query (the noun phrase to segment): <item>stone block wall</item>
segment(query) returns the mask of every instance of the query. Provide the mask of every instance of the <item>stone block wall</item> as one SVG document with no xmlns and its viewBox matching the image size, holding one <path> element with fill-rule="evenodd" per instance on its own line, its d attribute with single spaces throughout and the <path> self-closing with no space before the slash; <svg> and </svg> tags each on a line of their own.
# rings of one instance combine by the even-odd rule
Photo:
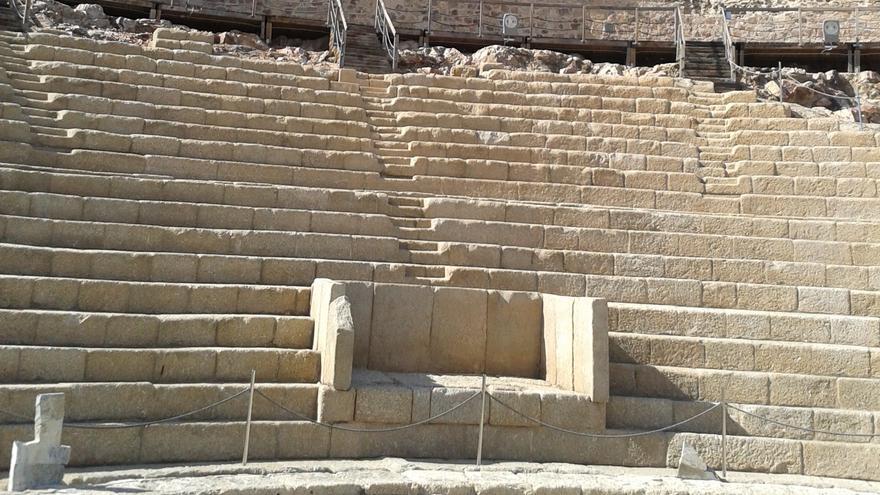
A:
<svg viewBox="0 0 880 495">
<path fill-rule="evenodd" d="M 594 401 L 608 401 L 608 342 L 607 305 L 604 300 L 523 292 L 352 282 L 339 283 L 320 279 L 314 283 L 311 315 L 315 321 L 315 348 L 322 354 L 322 383 L 343 391 L 349 387 L 352 367 L 388 372 L 456 374 L 479 374 L 542 379 L 559 388 L 587 395 Z"/>
</svg>

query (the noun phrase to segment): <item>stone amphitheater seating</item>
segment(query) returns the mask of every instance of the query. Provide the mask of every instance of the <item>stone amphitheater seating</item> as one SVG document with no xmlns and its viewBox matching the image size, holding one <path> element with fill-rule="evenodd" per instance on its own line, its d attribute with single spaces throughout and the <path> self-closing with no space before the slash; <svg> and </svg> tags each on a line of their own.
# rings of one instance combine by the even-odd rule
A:
<svg viewBox="0 0 880 495">
<path fill-rule="evenodd" d="M 308 418 L 355 424 L 399 424 L 422 420 L 478 390 L 478 379 L 456 373 L 492 370 L 485 362 L 467 370 L 381 369 L 357 357 L 348 392 L 321 385 L 324 352 L 316 344 L 312 283 L 320 278 L 393 288 L 403 284 L 607 299 L 611 398 L 553 409 L 544 398 L 560 394 L 539 375 L 491 377 L 489 386 L 556 425 L 625 432 L 648 430 L 680 421 L 724 399 L 747 411 L 806 429 L 786 429 L 730 409 L 730 469 L 877 479 L 878 438 L 836 436 L 807 430 L 880 433 L 880 246 L 877 134 L 854 131 L 832 119 L 794 119 L 785 104 L 757 102 L 753 92 L 717 94 L 697 83 L 666 78 L 633 78 L 490 71 L 481 78 L 335 73 L 329 77 L 298 65 L 211 55 L 199 39 L 161 30 L 150 48 L 42 33 L 0 35 L 0 409 L 30 414 L 36 393 L 67 391 L 67 419 L 85 424 L 127 423 L 167 418 L 242 390 L 254 368 L 262 391 Z M 257 399 L 251 458 L 402 455 L 456 458 L 474 456 L 478 411 L 404 432 L 364 434 L 314 427 Z M 518 423 L 491 406 L 484 455 L 498 458 L 651 466 L 675 465 L 684 440 L 694 445 L 718 468 L 721 419 L 718 409 L 671 432 L 636 438 L 584 439 Z M 65 430 L 75 465 L 228 460 L 240 457 L 246 403 L 233 401 L 184 421 L 118 430 Z M 0 464 L 8 463 L 10 441 L 30 435 L 27 422 L 0 414 Z M 582 423 L 564 423 L 572 414 L 584 414 Z"/>
</svg>

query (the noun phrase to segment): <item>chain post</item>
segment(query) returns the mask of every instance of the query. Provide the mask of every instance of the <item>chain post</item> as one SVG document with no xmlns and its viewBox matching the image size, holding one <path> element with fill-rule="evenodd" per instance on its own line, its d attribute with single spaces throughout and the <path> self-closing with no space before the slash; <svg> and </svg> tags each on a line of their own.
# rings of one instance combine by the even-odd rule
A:
<svg viewBox="0 0 880 495">
<path fill-rule="evenodd" d="M 585 3 L 582 7 L 582 34 L 581 41 L 583 44 L 586 40 L 586 6 Z"/>
<path fill-rule="evenodd" d="M 725 480 L 727 477 L 727 420 L 728 410 L 724 392 L 722 389 L 722 446 L 722 476 Z"/>
<path fill-rule="evenodd" d="M 857 107 L 857 114 L 859 126 L 859 130 L 862 131 L 864 130 L 864 126 L 862 110 L 861 97 L 857 92 L 855 99 Z"/>
<path fill-rule="evenodd" d="M 478 37 L 482 39 L 483 33 L 483 0 L 480 0 L 479 5 L 478 28 Z"/>
<path fill-rule="evenodd" d="M 249 449 L 250 433 L 251 429 L 252 417 L 253 403 L 255 388 L 255 370 L 252 370 L 251 375 L 249 391 L 249 398 L 247 418 L 243 453 L 242 461 L 242 465 L 247 465 Z"/>
<path fill-rule="evenodd" d="M 477 460 L 476 464 L 479 468 L 482 463 L 482 454 L 485 418 L 486 398 L 486 375 L 483 373 L 481 381 L 481 400 L 482 398 L 478 439 L 477 454 Z"/>
<path fill-rule="evenodd" d="M 780 94 L 779 96 L 779 100 L 781 103 L 784 102 L 783 79 L 782 74 L 782 64 L 780 60 L 778 63 L 778 82 Z"/>
</svg>

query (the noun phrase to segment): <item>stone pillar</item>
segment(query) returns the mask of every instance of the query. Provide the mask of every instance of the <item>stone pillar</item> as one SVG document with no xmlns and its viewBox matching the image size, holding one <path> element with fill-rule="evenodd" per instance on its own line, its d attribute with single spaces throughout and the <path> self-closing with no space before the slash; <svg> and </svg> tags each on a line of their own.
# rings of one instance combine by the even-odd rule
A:
<svg viewBox="0 0 880 495">
<path fill-rule="evenodd" d="M 19 491 L 40 487 L 61 484 L 64 472 L 64 467 L 70 459 L 70 447 L 61 445 L 62 426 L 64 415 L 64 393 L 39 394 L 36 399 L 34 440 L 27 442 L 15 441 L 12 450 L 8 490 Z"/>
</svg>

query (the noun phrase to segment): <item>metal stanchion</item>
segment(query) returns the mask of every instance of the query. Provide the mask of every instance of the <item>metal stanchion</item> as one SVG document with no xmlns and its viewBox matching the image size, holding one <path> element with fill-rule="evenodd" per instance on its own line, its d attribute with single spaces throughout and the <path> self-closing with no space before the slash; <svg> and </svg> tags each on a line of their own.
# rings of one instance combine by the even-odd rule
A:
<svg viewBox="0 0 880 495">
<path fill-rule="evenodd" d="M 859 130 L 862 131 L 864 130 L 864 126 L 863 119 L 861 99 L 860 95 L 857 93 L 855 97 L 857 116 L 858 118 Z"/>
<path fill-rule="evenodd" d="M 249 400 L 245 436 L 242 463 L 243 465 L 247 465 L 252 417 L 253 402 L 255 389 L 255 370 L 252 370 L 251 375 L 249 395 Z"/>
<path fill-rule="evenodd" d="M 484 373 L 481 382 L 481 409 L 478 441 L 477 460 L 476 465 L 481 467 L 482 457 L 483 437 L 484 431 L 486 400 L 486 377 Z"/>
<path fill-rule="evenodd" d="M 779 101 L 781 102 L 785 101 L 784 100 L 783 81 L 782 70 L 782 64 L 780 60 L 778 63 L 778 82 L 780 94 L 779 97 Z"/>
<path fill-rule="evenodd" d="M 728 414 L 727 403 L 724 397 L 724 393 L 722 390 L 722 410 L 721 408 L 722 416 L 722 477 L 726 479 L 727 475 L 727 447 L 726 443 L 727 429 L 727 416 Z"/>
</svg>

